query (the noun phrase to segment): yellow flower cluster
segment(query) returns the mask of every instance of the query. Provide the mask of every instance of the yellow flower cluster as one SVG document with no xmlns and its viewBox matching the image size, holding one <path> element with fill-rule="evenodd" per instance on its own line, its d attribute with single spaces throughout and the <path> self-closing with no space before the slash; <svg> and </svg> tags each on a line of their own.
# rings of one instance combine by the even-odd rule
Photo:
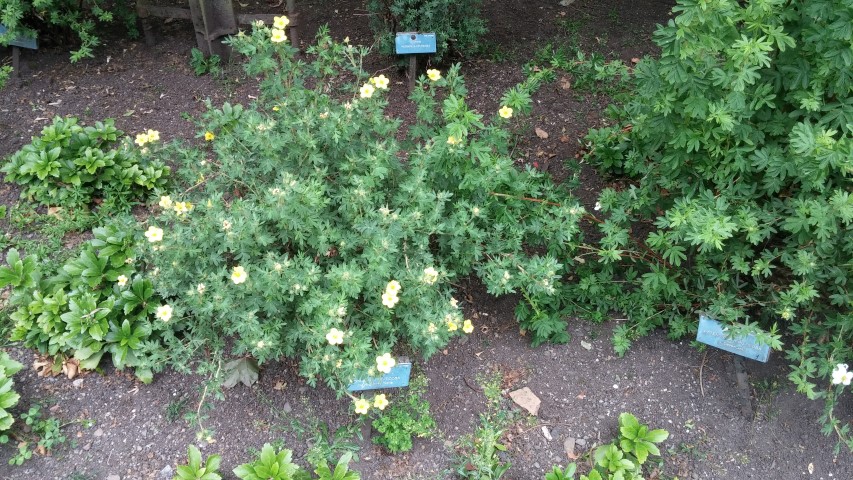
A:
<svg viewBox="0 0 853 480">
<path fill-rule="evenodd" d="M 461 140 L 457 137 L 450 135 L 447 140 L 447 144 L 452 145 L 457 145 Z"/>
<path fill-rule="evenodd" d="M 400 284 L 396 280 L 392 280 L 387 283 L 386 289 L 382 297 L 382 301 L 383 305 L 390 309 L 394 307 L 399 301 L 398 294 L 401 288 Z"/>
<path fill-rule="evenodd" d="M 270 40 L 274 43 L 280 43 L 286 41 L 285 29 L 290 23 L 289 19 L 285 16 L 278 16 L 273 18 L 273 27 L 271 30 L 271 36 Z"/>
<path fill-rule="evenodd" d="M 459 325 L 458 321 L 462 319 L 460 317 L 452 314 L 447 314 L 445 317 L 445 323 L 449 332 L 453 332 L 459 329 Z M 469 334 L 473 332 L 474 328 L 473 323 L 467 319 L 462 322 L 462 330 L 464 333 Z"/>
<path fill-rule="evenodd" d="M 141 147 L 149 143 L 158 141 L 160 138 L 159 132 L 154 130 L 148 130 L 144 133 L 137 134 L 135 138 L 135 143 Z"/>
<path fill-rule="evenodd" d="M 369 83 L 375 86 L 376 88 L 384 90 L 388 88 L 390 82 L 388 78 L 384 74 L 380 74 L 379 76 L 369 78 Z"/>
<path fill-rule="evenodd" d="M 362 398 L 354 399 L 355 413 L 364 415 L 368 413 L 371 407 L 371 403 L 369 400 Z M 379 394 L 374 396 L 372 406 L 379 410 L 384 410 L 389 404 L 385 394 Z"/>
<path fill-rule="evenodd" d="M 176 202 L 173 207 L 174 210 L 177 215 L 184 215 L 193 210 L 194 207 L 192 203 L 188 202 Z"/>
</svg>

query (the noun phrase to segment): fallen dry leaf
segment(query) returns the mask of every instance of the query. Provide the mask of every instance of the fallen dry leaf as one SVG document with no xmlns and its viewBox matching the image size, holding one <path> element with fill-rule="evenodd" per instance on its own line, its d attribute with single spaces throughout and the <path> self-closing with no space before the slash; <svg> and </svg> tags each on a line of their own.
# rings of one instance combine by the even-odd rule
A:
<svg viewBox="0 0 853 480">
<path fill-rule="evenodd" d="M 633 64 L 637 64 L 640 60 L 641 59 L 635 57 L 631 59 L 631 63 Z"/>
<path fill-rule="evenodd" d="M 541 139 L 547 139 L 549 136 L 547 132 L 536 126 L 535 131 L 536 135 Z"/>
<path fill-rule="evenodd" d="M 79 372 L 79 360 L 73 358 L 65 361 L 62 367 L 62 371 L 68 379 L 72 379 L 76 377 Z"/>
<path fill-rule="evenodd" d="M 562 89 L 567 90 L 571 89 L 571 83 L 568 77 L 562 77 L 560 81 L 560 85 Z"/>
<path fill-rule="evenodd" d="M 568 143 L 569 139 L 569 137 L 565 135 L 562 135 L 559 139 L 560 142 L 563 143 Z"/>
<path fill-rule="evenodd" d="M 284 383 L 286 382 L 278 381 L 273 388 L 278 391 L 283 390 L 286 386 L 288 384 Z"/>
</svg>

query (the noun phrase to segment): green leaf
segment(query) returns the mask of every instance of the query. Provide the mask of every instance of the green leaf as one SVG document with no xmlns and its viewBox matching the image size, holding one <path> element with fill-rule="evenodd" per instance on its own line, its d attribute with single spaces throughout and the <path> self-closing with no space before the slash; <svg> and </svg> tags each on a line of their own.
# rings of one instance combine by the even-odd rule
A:
<svg viewBox="0 0 853 480">
<path fill-rule="evenodd" d="M 227 363 L 224 368 L 225 376 L 223 383 L 223 387 L 228 388 L 232 388 L 242 382 L 245 386 L 250 387 L 257 382 L 259 369 L 257 361 L 252 358 L 241 358 Z M 270 445 L 270 452 L 273 450 Z"/>
</svg>

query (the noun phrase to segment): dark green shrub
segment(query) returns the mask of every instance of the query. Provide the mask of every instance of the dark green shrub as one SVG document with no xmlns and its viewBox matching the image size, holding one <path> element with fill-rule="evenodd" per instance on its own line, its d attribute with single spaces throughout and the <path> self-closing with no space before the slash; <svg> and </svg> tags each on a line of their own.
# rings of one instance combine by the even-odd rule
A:
<svg viewBox="0 0 853 480">
<path fill-rule="evenodd" d="M 381 51 L 386 54 L 394 55 L 395 33 L 412 31 L 427 32 L 435 32 L 437 37 L 437 51 L 433 58 L 440 62 L 444 56 L 451 52 L 463 55 L 469 55 L 478 51 L 480 38 L 486 31 L 485 22 L 480 15 L 481 0 L 368 0 L 367 9 L 371 14 L 371 27 L 380 40 Z"/>
<path fill-rule="evenodd" d="M 616 350 L 623 354 L 633 339 L 663 325 L 674 339 L 695 333 L 699 310 L 734 326 L 733 333 L 754 333 L 777 350 L 782 348 L 782 332 L 792 335 L 785 354 L 793 369 L 789 378 L 810 398 L 827 397 L 826 432 L 836 431 L 853 447 L 848 425 L 839 425 L 831 410 L 844 385 L 831 386 L 828 377 L 837 364 L 853 358 L 853 269 L 853 195 L 853 58 L 850 54 L 852 4 L 833 0 L 743 2 L 724 0 L 710 3 L 680 0 L 674 11 L 679 15 L 657 31 L 654 38 L 662 51 L 660 59 L 644 59 L 634 69 L 635 95 L 622 109 L 617 125 L 589 132 L 590 159 L 609 171 L 629 175 L 628 187 L 605 189 L 591 219 L 598 223 L 603 238 L 592 250 L 598 254 L 599 265 L 580 265 L 581 281 L 563 292 L 566 297 L 602 313 L 618 308 L 632 320 L 618 327 L 613 338 Z"/>
</svg>

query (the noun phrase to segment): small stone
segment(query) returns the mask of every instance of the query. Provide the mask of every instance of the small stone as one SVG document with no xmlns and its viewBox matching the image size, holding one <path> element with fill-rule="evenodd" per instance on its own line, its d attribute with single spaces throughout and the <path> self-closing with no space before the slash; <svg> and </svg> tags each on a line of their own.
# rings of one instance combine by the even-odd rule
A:
<svg viewBox="0 0 853 480">
<path fill-rule="evenodd" d="M 83 379 L 81 378 L 77 378 L 79 379 L 75 379 L 72 383 L 73 387 L 77 388 L 81 388 L 83 383 Z"/>
<path fill-rule="evenodd" d="M 106 477 L 106 480 L 121 480 L 121 478 L 119 475 L 111 474 Z"/>
<path fill-rule="evenodd" d="M 585 439 L 579 438 L 580 439 L 576 439 L 575 441 L 578 446 L 585 446 L 587 442 L 586 441 Z"/>
<path fill-rule="evenodd" d="M 591 350 L 592 348 L 592 344 L 588 342 L 582 340 L 580 343 L 580 344 L 583 348 L 587 350 Z"/>
<path fill-rule="evenodd" d="M 290 403 L 288 402 L 286 402 L 282 408 L 283 411 L 288 414 L 292 412 L 292 407 Z"/>
<path fill-rule="evenodd" d="M 158 480 L 171 480 L 173 477 L 173 470 L 171 466 L 167 465 L 159 472 L 158 476 Z"/>
<path fill-rule="evenodd" d="M 532 415 L 537 416 L 541 404 L 541 400 L 527 387 L 523 388 L 509 393 L 510 396 L 513 402 L 525 409 Z"/>
<path fill-rule="evenodd" d="M 103 436 L 104 431 L 100 428 L 99 428 L 94 432 L 94 436 L 96 437 L 100 437 Z"/>
<path fill-rule="evenodd" d="M 546 439 L 550 441 L 554 439 L 553 438 L 547 427 L 548 426 L 542 426 L 542 431 L 543 435 Z"/>
<path fill-rule="evenodd" d="M 91 442 L 87 442 L 82 448 L 84 451 L 88 451 L 91 447 L 92 443 Z"/>
<path fill-rule="evenodd" d="M 575 452 L 576 439 L 572 438 L 573 437 L 568 437 L 564 442 L 564 450 L 567 456 L 570 461 L 577 460 L 578 456 Z"/>
</svg>

